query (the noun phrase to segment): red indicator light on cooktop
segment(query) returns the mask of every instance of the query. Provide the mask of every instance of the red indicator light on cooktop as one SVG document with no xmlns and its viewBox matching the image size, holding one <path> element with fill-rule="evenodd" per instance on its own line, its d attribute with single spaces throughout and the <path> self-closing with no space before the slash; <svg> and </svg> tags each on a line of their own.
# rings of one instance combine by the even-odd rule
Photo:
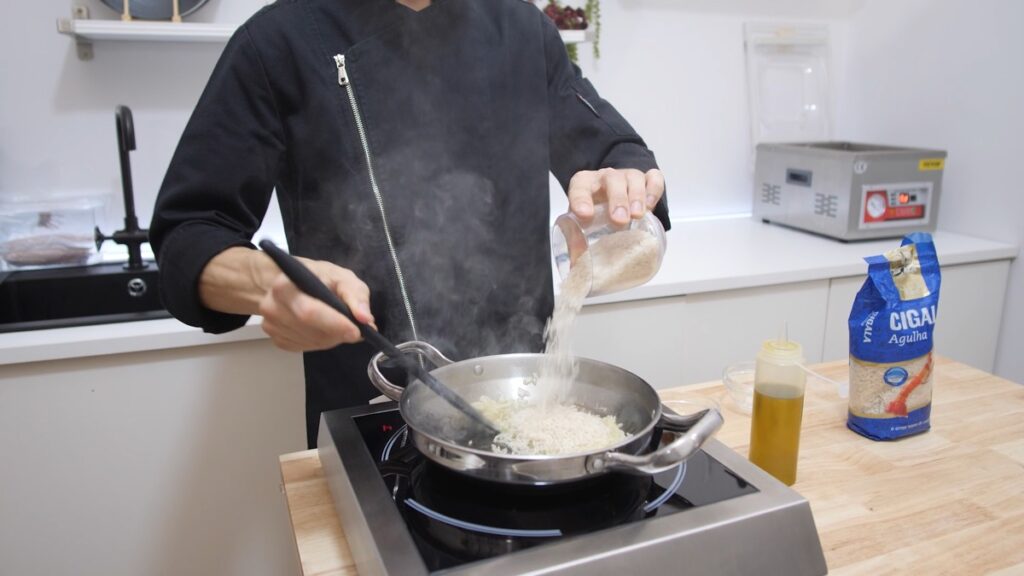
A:
<svg viewBox="0 0 1024 576">
<path fill-rule="evenodd" d="M 910 200 L 910 195 L 907 193 L 900 193 L 898 197 L 898 203 L 901 204 L 907 204 Z"/>
</svg>

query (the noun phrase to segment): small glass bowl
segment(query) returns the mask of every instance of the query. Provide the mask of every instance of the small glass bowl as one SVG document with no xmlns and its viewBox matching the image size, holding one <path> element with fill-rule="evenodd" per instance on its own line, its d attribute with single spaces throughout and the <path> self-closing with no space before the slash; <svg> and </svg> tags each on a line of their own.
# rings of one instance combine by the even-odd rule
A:
<svg viewBox="0 0 1024 576">
<path fill-rule="evenodd" d="M 751 414 L 753 401 L 754 389 L 755 361 L 745 361 L 730 365 L 723 370 L 722 380 L 737 410 L 744 414 Z"/>
<path fill-rule="evenodd" d="M 713 397 L 700 394 L 690 393 L 667 400 L 662 401 L 663 406 L 682 416 L 691 415 L 709 409 L 713 409 L 721 413 L 721 407 L 718 401 Z"/>
</svg>

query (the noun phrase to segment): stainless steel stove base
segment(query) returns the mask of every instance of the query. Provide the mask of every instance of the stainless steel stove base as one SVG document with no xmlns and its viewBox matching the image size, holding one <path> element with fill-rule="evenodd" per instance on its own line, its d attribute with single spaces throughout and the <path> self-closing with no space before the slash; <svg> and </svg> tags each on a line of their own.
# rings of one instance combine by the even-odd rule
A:
<svg viewBox="0 0 1024 576">
<path fill-rule="evenodd" d="M 810 576 L 828 573 L 808 501 L 720 443 L 712 439 L 703 450 L 757 488 L 758 492 L 668 515 L 625 524 L 597 532 L 565 538 L 547 544 L 437 572 L 452 575 L 485 573 L 489 576 L 533 574 L 633 574 L 641 571 L 654 574 L 740 574 Z M 351 551 L 360 575 L 430 575 L 390 495 L 386 489 L 351 417 L 380 411 L 389 405 L 375 405 L 352 410 L 330 412 L 322 416 L 318 444 L 321 462 Z"/>
</svg>

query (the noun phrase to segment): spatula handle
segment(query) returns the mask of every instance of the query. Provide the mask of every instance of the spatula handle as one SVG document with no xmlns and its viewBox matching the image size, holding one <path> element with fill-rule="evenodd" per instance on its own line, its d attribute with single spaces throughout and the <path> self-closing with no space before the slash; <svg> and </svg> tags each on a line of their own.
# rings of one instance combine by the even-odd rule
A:
<svg viewBox="0 0 1024 576">
<path fill-rule="evenodd" d="M 262 240 L 259 245 L 274 261 L 286 276 L 303 292 L 325 303 L 342 314 L 358 327 L 363 338 L 375 348 L 391 357 L 398 357 L 402 354 L 393 344 L 370 326 L 359 321 L 344 302 L 332 291 L 310 270 L 298 260 L 277 246 L 271 240 Z"/>
<path fill-rule="evenodd" d="M 497 434 L 497 430 L 468 402 L 438 380 L 417 362 L 400 350 L 372 327 L 357 320 L 347 305 L 310 270 L 295 258 L 278 247 L 271 240 L 262 240 L 259 245 L 274 261 L 286 276 L 304 293 L 327 304 L 345 316 L 358 327 L 363 338 L 374 348 L 400 363 L 409 374 L 419 379 L 432 390 L 453 406 L 467 415 L 491 434 Z"/>
</svg>

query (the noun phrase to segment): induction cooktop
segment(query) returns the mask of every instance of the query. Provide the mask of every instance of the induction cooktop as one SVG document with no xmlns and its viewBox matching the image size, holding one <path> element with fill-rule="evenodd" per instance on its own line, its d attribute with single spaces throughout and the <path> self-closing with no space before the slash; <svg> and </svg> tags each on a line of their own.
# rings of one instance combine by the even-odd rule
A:
<svg viewBox="0 0 1024 576">
<path fill-rule="evenodd" d="M 423 457 L 414 446 L 395 402 L 327 412 L 322 417 L 319 436 L 320 458 L 359 574 L 560 574 L 633 573 L 639 569 L 672 574 L 823 574 L 828 573 L 807 500 L 714 440 L 677 468 L 652 476 L 610 473 L 576 482 L 546 486 L 507 485 L 469 477 L 442 467 Z"/>
</svg>

